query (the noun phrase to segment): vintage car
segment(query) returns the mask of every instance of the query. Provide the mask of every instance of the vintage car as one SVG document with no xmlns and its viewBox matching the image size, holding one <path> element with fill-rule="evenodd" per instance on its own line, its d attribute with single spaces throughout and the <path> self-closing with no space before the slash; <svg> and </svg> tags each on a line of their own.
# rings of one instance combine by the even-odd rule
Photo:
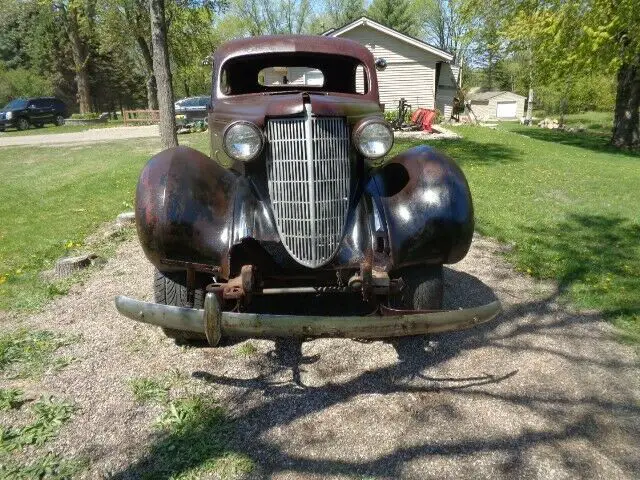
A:
<svg viewBox="0 0 640 480">
<path fill-rule="evenodd" d="M 413 148 L 387 158 L 395 137 L 384 117 L 379 99 L 376 67 L 384 68 L 387 64 L 354 40 L 310 36 L 266 36 L 231 41 L 214 52 L 211 107 L 208 116 L 211 146 L 210 157 L 185 146 L 162 151 L 146 164 L 139 179 L 135 207 L 137 230 L 145 254 L 155 267 L 155 304 L 121 296 L 115 298 L 118 311 L 135 320 L 161 326 L 166 334 L 180 341 L 204 337 L 214 347 L 222 337 L 335 337 L 380 338 L 459 330 L 493 319 L 501 310 L 498 302 L 464 310 L 442 311 L 443 265 L 460 261 L 469 250 L 474 228 L 473 208 L 468 183 L 456 163 L 427 145 Z"/>
</svg>

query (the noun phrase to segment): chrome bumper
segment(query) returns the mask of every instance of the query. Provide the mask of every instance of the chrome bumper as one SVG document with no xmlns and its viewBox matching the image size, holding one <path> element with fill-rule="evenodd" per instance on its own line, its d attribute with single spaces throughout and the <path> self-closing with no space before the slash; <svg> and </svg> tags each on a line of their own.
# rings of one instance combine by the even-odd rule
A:
<svg viewBox="0 0 640 480">
<path fill-rule="evenodd" d="M 282 315 L 228 312 L 221 311 L 217 298 L 214 294 L 208 293 L 205 300 L 204 310 L 172 306 L 146 302 L 123 296 L 116 297 L 115 302 L 118 312 L 127 317 L 137 321 L 175 330 L 184 330 L 204 334 L 211 346 L 216 346 L 222 337 L 302 337 L 385 338 L 463 330 L 490 321 L 502 311 L 499 300 L 479 307 L 458 310 L 403 313 L 395 310 L 391 315 L 348 316 L 316 316 Z"/>
</svg>

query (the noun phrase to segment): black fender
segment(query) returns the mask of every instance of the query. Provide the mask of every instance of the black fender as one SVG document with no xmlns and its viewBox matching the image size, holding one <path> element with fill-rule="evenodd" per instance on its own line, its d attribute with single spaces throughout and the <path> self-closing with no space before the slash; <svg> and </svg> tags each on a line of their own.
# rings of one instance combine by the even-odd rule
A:
<svg viewBox="0 0 640 480">
<path fill-rule="evenodd" d="M 233 227 L 232 223 L 234 202 L 238 188 L 239 176 L 221 166 L 204 154 L 188 147 L 177 147 L 160 152 L 149 160 L 141 172 L 136 193 L 136 224 L 139 238 L 146 257 L 160 270 L 166 272 L 182 270 L 193 264 L 196 270 L 207 271 L 207 266 L 215 266 L 211 273 L 220 273 L 225 262 L 229 246 L 229 240 Z"/>
<path fill-rule="evenodd" d="M 428 146 L 420 146 L 408 150 L 396 156 L 374 172 L 367 188 L 384 216 L 389 244 L 388 248 L 392 269 L 414 264 L 435 264 L 454 263 L 464 258 L 470 247 L 474 229 L 473 205 L 469 188 L 464 174 L 455 162 L 443 154 Z"/>
</svg>

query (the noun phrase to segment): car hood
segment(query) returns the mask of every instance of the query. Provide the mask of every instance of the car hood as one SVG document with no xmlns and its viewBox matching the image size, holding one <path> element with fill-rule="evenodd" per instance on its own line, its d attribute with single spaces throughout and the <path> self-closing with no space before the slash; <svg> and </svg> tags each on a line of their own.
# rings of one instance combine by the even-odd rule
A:
<svg viewBox="0 0 640 480">
<path fill-rule="evenodd" d="M 320 116 L 337 116 L 346 117 L 351 124 L 362 118 L 373 115 L 380 115 L 382 111 L 378 103 L 361 97 L 357 95 L 296 92 L 289 93 L 240 95 L 216 100 L 213 105 L 211 116 L 214 124 L 225 125 L 234 120 L 248 120 L 263 128 L 266 117 L 282 117 L 303 114 L 305 103 L 310 103 L 312 114 Z"/>
</svg>

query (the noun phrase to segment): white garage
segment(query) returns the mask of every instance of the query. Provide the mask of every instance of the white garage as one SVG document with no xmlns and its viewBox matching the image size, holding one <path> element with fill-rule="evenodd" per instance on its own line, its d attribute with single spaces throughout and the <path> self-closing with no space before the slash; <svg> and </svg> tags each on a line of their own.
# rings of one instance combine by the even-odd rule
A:
<svg viewBox="0 0 640 480">
<path fill-rule="evenodd" d="M 525 101 L 526 97 L 512 92 L 502 91 L 490 91 L 469 94 L 465 100 L 466 109 L 466 113 L 480 121 L 495 120 L 514 120 L 524 116 Z"/>
<path fill-rule="evenodd" d="M 504 101 L 502 102 L 497 102 L 497 110 L 496 116 L 499 118 L 517 118 L 517 101 Z"/>
</svg>

